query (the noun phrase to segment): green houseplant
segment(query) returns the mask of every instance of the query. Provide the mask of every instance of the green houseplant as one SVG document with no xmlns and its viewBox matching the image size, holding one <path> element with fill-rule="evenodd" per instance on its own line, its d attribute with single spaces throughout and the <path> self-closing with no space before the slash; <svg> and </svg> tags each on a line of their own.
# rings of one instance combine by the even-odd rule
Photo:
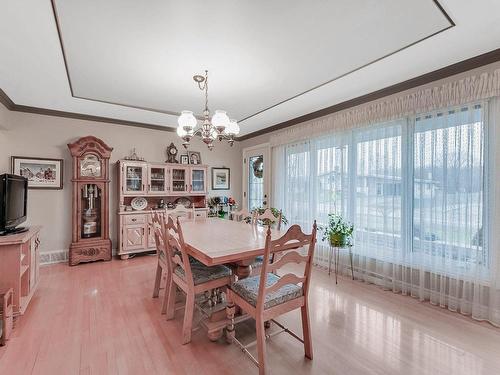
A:
<svg viewBox="0 0 500 375">
<path fill-rule="evenodd" d="M 330 213 L 332 214 L 328 214 L 328 224 L 325 226 L 321 226 L 320 229 L 323 234 L 323 241 L 328 240 L 332 247 L 344 247 L 352 245 L 352 236 L 354 228 L 353 224 L 350 223 L 343 219 L 341 215 L 334 213 Z"/>
</svg>

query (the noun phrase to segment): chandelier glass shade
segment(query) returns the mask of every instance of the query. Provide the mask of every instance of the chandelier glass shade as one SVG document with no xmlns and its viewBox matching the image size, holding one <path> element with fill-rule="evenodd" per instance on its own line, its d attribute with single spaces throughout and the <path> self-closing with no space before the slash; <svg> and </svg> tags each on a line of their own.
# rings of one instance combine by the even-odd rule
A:
<svg viewBox="0 0 500 375">
<path fill-rule="evenodd" d="M 220 141 L 225 140 L 232 146 L 234 142 L 234 137 L 239 134 L 240 128 L 236 120 L 230 119 L 225 111 L 221 110 L 216 110 L 213 116 L 210 118 L 210 111 L 208 108 L 208 71 L 205 71 L 205 76 L 196 75 L 192 78 L 197 83 L 200 90 L 205 91 L 205 108 L 203 112 L 203 118 L 200 125 L 192 111 L 182 111 L 178 119 L 177 135 L 183 139 L 183 147 L 188 148 L 191 139 L 196 136 L 200 137 L 211 151 L 214 146 L 213 142 L 217 139 Z"/>
</svg>

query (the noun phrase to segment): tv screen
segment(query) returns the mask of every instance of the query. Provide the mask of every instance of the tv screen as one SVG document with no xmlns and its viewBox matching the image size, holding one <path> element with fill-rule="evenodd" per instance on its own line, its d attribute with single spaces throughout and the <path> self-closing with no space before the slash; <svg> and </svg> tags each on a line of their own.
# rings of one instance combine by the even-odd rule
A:
<svg viewBox="0 0 500 375">
<path fill-rule="evenodd" d="M 8 174 L 0 175 L 0 200 L 2 207 L 0 207 L 0 231 L 4 231 L 15 228 L 18 225 L 26 220 L 27 212 L 27 179 L 20 176 Z"/>
</svg>

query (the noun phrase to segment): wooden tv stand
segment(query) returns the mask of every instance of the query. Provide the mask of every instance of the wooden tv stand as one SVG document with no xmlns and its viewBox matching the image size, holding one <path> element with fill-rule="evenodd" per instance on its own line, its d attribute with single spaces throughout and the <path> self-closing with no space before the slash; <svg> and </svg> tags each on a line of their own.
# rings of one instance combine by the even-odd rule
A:
<svg viewBox="0 0 500 375">
<path fill-rule="evenodd" d="M 39 236 L 41 226 L 31 226 L 29 230 L 22 233 L 0 236 L 0 290 L 12 288 L 13 292 L 14 315 L 23 315 L 37 287 L 39 278 L 39 247 L 40 243 Z"/>
</svg>

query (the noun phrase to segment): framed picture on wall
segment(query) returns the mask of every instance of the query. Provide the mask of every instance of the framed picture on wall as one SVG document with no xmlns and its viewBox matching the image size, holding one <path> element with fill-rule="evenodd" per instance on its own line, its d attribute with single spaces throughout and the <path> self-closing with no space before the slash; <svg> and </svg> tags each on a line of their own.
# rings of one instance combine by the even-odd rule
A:
<svg viewBox="0 0 500 375">
<path fill-rule="evenodd" d="M 38 158 L 34 157 L 12 156 L 11 159 L 11 170 L 13 174 L 20 175 L 28 179 L 28 188 L 33 189 L 63 189 L 63 159 Z"/>
<path fill-rule="evenodd" d="M 181 155 L 180 156 L 180 163 L 183 164 L 189 164 L 189 159 L 188 154 L 183 154 Z"/>
<path fill-rule="evenodd" d="M 198 164 L 202 164 L 200 152 L 194 151 L 188 151 L 189 160 L 189 164 L 198 165 Z"/>
<path fill-rule="evenodd" d="M 229 190 L 230 188 L 230 169 L 228 168 L 212 168 L 212 190 Z"/>
</svg>

